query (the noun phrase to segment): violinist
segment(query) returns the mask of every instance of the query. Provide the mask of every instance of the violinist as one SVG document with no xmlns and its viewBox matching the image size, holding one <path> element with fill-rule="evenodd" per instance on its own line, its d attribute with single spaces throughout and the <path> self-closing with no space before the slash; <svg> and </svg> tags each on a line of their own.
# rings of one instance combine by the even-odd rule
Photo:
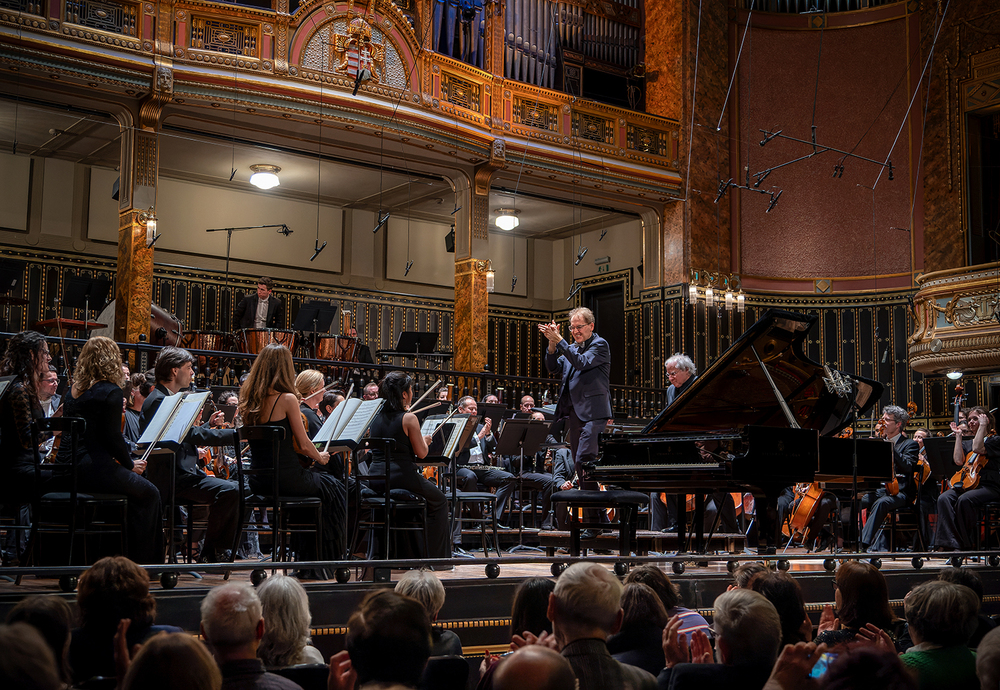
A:
<svg viewBox="0 0 1000 690">
<path fill-rule="evenodd" d="M 883 408 L 881 423 L 883 427 L 882 436 L 893 445 L 893 458 L 895 481 L 862 497 L 861 508 L 869 510 L 861 535 L 861 550 L 874 552 L 887 550 L 888 538 L 880 528 L 885 517 L 890 511 L 913 503 L 916 496 L 914 474 L 917 464 L 919 446 L 917 442 L 906 437 L 904 430 L 909 418 L 908 411 L 892 404 Z"/>
<path fill-rule="evenodd" d="M 137 373 L 130 376 L 128 386 L 128 392 L 126 396 L 127 403 L 124 412 L 124 423 L 123 434 L 128 442 L 134 447 L 141 435 L 141 412 L 143 403 L 150 393 L 154 385 L 145 374 Z"/>
<path fill-rule="evenodd" d="M 42 377 L 39 382 L 38 393 L 39 402 L 45 417 L 52 417 L 59 408 L 61 400 L 61 396 L 56 393 L 59 385 L 59 377 L 56 368 L 50 364 L 47 371 Z"/>
<path fill-rule="evenodd" d="M 172 467 L 175 475 L 176 498 L 209 505 L 210 509 L 207 532 L 200 556 L 201 562 L 219 562 L 229 557 L 228 550 L 232 548 L 238 526 L 238 488 L 235 482 L 207 476 L 198 466 L 198 446 L 219 446 L 232 437 L 229 430 L 214 430 L 209 427 L 224 418 L 223 412 L 215 412 L 207 425 L 192 427 L 177 450 L 174 463 L 164 462 L 150 463 L 147 474 L 160 491 L 161 495 L 174 503 L 169 496 Z M 160 350 L 154 369 L 156 384 L 143 404 L 141 416 L 141 430 L 145 430 L 155 415 L 164 398 L 190 388 L 194 375 L 194 356 L 185 349 L 169 346 Z"/>
<path fill-rule="evenodd" d="M 295 388 L 300 401 L 299 409 L 307 423 L 307 434 L 312 439 L 320 430 L 322 423 L 317 412 L 324 388 L 324 377 L 321 372 L 306 368 L 295 377 Z"/>
<path fill-rule="evenodd" d="M 979 514 L 983 505 L 1000 500 L 1000 438 L 992 434 L 995 421 L 985 408 L 976 406 L 967 411 L 968 431 L 973 438 L 963 437 L 961 427 L 952 422 L 951 428 L 955 435 L 953 457 L 956 467 L 966 466 L 967 462 L 985 459 L 986 463 L 979 472 L 979 484 L 976 488 L 962 489 L 954 487 L 941 494 L 937 501 L 937 530 L 934 541 L 936 551 L 971 550 L 975 545 L 975 536 L 979 529 Z"/>
<path fill-rule="evenodd" d="M 938 481 L 932 478 L 927 478 L 926 483 L 922 483 L 917 487 L 918 499 L 920 504 L 921 526 L 921 534 L 926 545 L 932 545 L 932 536 L 929 524 L 929 515 L 936 513 L 936 499 L 941 493 Z M 931 435 L 927 428 L 922 427 L 915 430 L 912 435 L 913 440 L 917 442 L 919 447 L 918 456 L 918 464 L 926 466 L 928 461 L 924 447 L 924 439 Z M 919 484 L 922 480 L 922 470 L 919 466 L 915 477 Z"/>
<path fill-rule="evenodd" d="M 123 395 L 121 386 L 124 382 L 119 348 L 112 339 L 102 336 L 92 336 L 85 344 L 76 363 L 73 386 L 67 390 L 64 402 L 64 416 L 84 419 L 86 423 L 84 433 L 77 446 L 78 483 L 81 491 L 103 492 L 127 495 L 127 541 L 126 556 L 139 564 L 162 563 L 163 555 L 160 493 L 154 485 L 141 476 L 146 462 L 133 460 L 121 430 Z M 71 461 L 72 448 L 68 442 L 60 445 L 58 461 L 65 464 Z"/>
<path fill-rule="evenodd" d="M 44 493 L 46 484 L 51 480 L 51 469 L 41 469 L 43 486 L 36 487 L 35 476 L 36 450 L 33 446 L 31 424 L 44 416 L 38 400 L 38 387 L 43 373 L 48 371 L 50 356 L 47 343 L 44 336 L 34 331 L 26 331 L 14 335 L 8 342 L 6 351 L 0 364 L 0 375 L 16 376 L 0 400 L 0 503 L 13 510 L 30 501 L 37 491 Z M 4 547 L 3 565 L 15 564 L 19 559 L 15 530 L 10 530 Z"/>
</svg>

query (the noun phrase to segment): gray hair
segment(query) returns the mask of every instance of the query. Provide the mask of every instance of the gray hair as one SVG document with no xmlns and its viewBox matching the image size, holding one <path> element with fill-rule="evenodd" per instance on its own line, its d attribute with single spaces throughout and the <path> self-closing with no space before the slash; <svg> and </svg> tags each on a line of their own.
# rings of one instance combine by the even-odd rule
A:
<svg viewBox="0 0 1000 690">
<path fill-rule="evenodd" d="M 932 580 L 918 585 L 911 590 L 904 600 L 905 617 L 910 628 L 920 635 L 921 641 L 944 646 L 967 643 L 977 628 L 979 608 L 979 600 L 972 589 L 964 585 L 937 580 Z"/>
<path fill-rule="evenodd" d="M 746 589 L 735 589 L 724 593 L 715 600 L 713 626 L 716 636 L 726 641 L 729 657 L 725 662 L 731 665 L 758 664 L 772 666 L 776 660 L 782 638 L 781 620 L 774 605 L 759 593 Z"/>
<path fill-rule="evenodd" d="M 553 592 L 560 618 L 571 627 L 580 626 L 596 627 L 610 633 L 617 619 L 621 607 L 620 603 L 623 587 L 620 581 L 605 567 L 594 563 L 576 563 L 569 567 L 560 575 Z"/>
<path fill-rule="evenodd" d="M 697 374 L 696 366 L 693 360 L 688 356 L 682 353 L 675 353 L 667 359 L 664 366 L 672 366 L 677 369 L 688 372 L 693 376 Z"/>
<path fill-rule="evenodd" d="M 439 578 L 431 571 L 424 569 L 405 572 L 396 585 L 394 591 L 399 594 L 413 598 L 422 604 L 431 620 L 435 618 L 445 603 L 445 590 Z"/>
<path fill-rule="evenodd" d="M 909 414 L 904 408 L 894 405 L 888 405 L 883 408 L 883 414 L 887 414 L 895 420 L 898 423 L 905 427 L 905 426 L 909 420 Z"/>
<path fill-rule="evenodd" d="M 265 624 L 265 631 L 256 655 L 268 666 L 279 667 L 294 665 L 299 662 L 302 649 L 310 643 L 309 630 L 311 616 L 306 591 L 296 579 L 281 575 L 276 575 L 268 578 L 259 586 L 257 591 L 262 607 Z"/>
<path fill-rule="evenodd" d="M 583 307 L 578 307 L 570 310 L 568 317 L 570 321 L 576 316 L 580 316 L 586 324 L 593 324 L 595 320 L 594 314 L 589 308 Z"/>
<path fill-rule="evenodd" d="M 475 403 L 477 402 L 475 398 L 471 396 L 465 396 L 460 398 L 456 406 L 459 408 L 466 408 L 469 402 Z"/>
<path fill-rule="evenodd" d="M 201 622 L 207 642 L 214 647 L 238 647 L 248 644 L 254 640 L 257 626 L 262 617 L 262 604 L 250 583 L 232 583 L 214 587 L 201 602 Z"/>
</svg>

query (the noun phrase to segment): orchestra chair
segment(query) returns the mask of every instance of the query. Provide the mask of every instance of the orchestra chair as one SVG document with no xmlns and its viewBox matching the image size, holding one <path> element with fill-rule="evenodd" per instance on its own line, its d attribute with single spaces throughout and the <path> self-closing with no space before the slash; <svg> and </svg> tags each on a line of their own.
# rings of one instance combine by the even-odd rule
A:
<svg viewBox="0 0 1000 690">
<path fill-rule="evenodd" d="M 450 534 L 454 535 L 455 531 L 456 521 L 463 523 L 471 523 L 479 525 L 481 544 L 485 557 L 489 557 L 489 536 L 487 530 L 488 526 L 492 534 L 493 549 L 499 558 L 501 554 L 495 508 L 497 495 L 488 491 L 466 491 L 458 490 L 457 473 L 458 468 L 455 460 L 449 460 L 449 470 L 446 477 L 450 485 L 451 518 L 450 525 Z M 479 517 L 470 516 L 462 518 L 463 507 L 468 506 L 478 506 Z"/>
<path fill-rule="evenodd" d="M 425 667 L 418 687 L 425 688 L 433 688 L 437 690 L 466 690 L 471 668 L 466 657 L 459 655 L 451 656 L 430 656 Z"/>
<path fill-rule="evenodd" d="M 312 664 L 300 664 L 284 667 L 267 669 L 271 672 L 288 679 L 300 686 L 304 690 L 326 690 L 329 676 L 329 666 L 325 664 L 310 663 Z"/>
<path fill-rule="evenodd" d="M 391 456 L 394 440 L 390 438 L 368 438 L 369 447 L 382 445 L 384 473 L 371 473 L 371 463 L 363 475 L 359 464 L 355 469 L 358 480 L 355 484 L 358 510 L 357 525 L 351 553 L 360 545 L 362 534 L 368 534 L 367 559 L 374 560 L 376 539 L 379 544 L 379 560 L 389 560 L 391 552 L 391 537 L 393 533 L 417 532 L 421 534 L 424 557 L 429 551 L 426 526 L 428 518 L 426 499 L 402 488 L 392 488 L 390 474 Z M 419 520 L 415 522 L 401 519 L 403 513 L 419 512 Z M 384 489 L 381 493 L 371 487 L 372 481 L 382 483 Z"/>
<path fill-rule="evenodd" d="M 278 426 L 244 426 L 234 431 L 233 447 L 235 447 L 240 521 L 232 548 L 233 555 L 241 542 L 244 531 L 253 530 L 260 532 L 272 530 L 271 559 L 272 563 L 289 560 L 289 537 L 294 534 L 313 534 L 315 539 L 315 554 L 322 554 L 322 501 L 319 497 L 282 495 L 278 479 L 280 444 L 285 434 L 285 428 Z M 240 441 L 259 441 L 269 443 L 271 447 L 272 465 L 266 468 L 244 469 L 240 449 Z M 264 477 L 271 489 L 269 495 L 248 494 L 245 481 L 249 477 Z M 267 525 L 247 522 L 253 508 L 270 509 L 272 515 Z M 296 519 L 301 513 L 309 516 Z"/>
<path fill-rule="evenodd" d="M 891 553 L 905 547 L 901 539 L 907 535 L 911 535 L 909 545 L 912 551 L 923 552 L 927 550 L 922 533 L 920 512 L 914 503 L 906 506 L 889 511 L 882 529 L 886 528 L 888 522 L 889 536 L 889 549 Z"/>
<path fill-rule="evenodd" d="M 994 502 L 985 503 L 980 510 L 981 520 L 981 528 L 976 531 L 976 550 L 990 550 L 998 547 L 998 533 L 1000 533 L 1000 502 Z M 983 542 L 985 536 L 985 545 Z"/>
<path fill-rule="evenodd" d="M 581 550 L 581 529 L 618 529 L 618 553 L 623 557 L 630 555 L 634 549 L 638 512 L 640 507 L 649 505 L 649 495 L 635 491 L 615 490 L 602 491 L 572 489 L 552 493 L 552 504 L 565 504 L 570 511 L 570 555 L 579 557 Z M 584 521 L 572 508 L 597 509 L 604 511 L 613 507 L 616 512 L 616 520 L 606 523 Z"/>
<path fill-rule="evenodd" d="M 70 452 L 70 463 L 52 463 L 53 474 L 52 485 L 69 491 L 50 491 L 37 497 L 33 510 L 33 519 L 26 552 L 26 566 L 36 562 L 41 534 L 57 534 L 67 539 L 66 565 L 73 565 L 74 550 L 78 537 L 82 537 L 82 560 L 88 566 L 93 562 L 88 553 L 88 536 L 118 535 L 117 553 L 127 553 L 127 535 L 125 526 L 127 518 L 127 497 L 123 494 L 84 492 L 78 491 L 78 446 L 87 426 L 83 418 L 59 417 L 34 420 L 31 429 L 33 446 L 38 449 L 41 434 L 48 432 L 61 432 L 63 445 L 68 441 Z M 41 465 L 39 457 L 35 464 L 35 482 L 41 486 Z M 117 519 L 108 520 L 111 512 L 117 513 Z"/>
</svg>

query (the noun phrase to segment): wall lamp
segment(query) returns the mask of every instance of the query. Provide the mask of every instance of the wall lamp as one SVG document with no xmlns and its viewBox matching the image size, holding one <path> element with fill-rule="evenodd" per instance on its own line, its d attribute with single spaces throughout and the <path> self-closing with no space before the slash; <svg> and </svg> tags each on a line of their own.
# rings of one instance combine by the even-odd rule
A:
<svg viewBox="0 0 1000 690">
<path fill-rule="evenodd" d="M 495 273 L 490 259 L 485 260 L 476 260 L 474 265 L 475 271 L 479 274 L 485 274 L 486 282 L 486 288 L 488 293 L 493 293 L 495 285 Z"/>
<path fill-rule="evenodd" d="M 728 274 L 706 271 L 699 269 L 689 269 L 688 300 L 691 305 L 696 304 L 699 299 L 704 299 L 706 307 L 713 307 L 718 299 L 726 310 L 732 310 L 734 306 L 739 314 L 745 312 L 745 296 L 742 290 L 740 274 L 732 273 Z"/>
<path fill-rule="evenodd" d="M 156 233 L 157 225 L 157 220 L 154 209 L 151 206 L 148 210 L 139 213 L 136 221 L 146 227 L 146 247 L 150 249 L 161 235 Z"/>
</svg>

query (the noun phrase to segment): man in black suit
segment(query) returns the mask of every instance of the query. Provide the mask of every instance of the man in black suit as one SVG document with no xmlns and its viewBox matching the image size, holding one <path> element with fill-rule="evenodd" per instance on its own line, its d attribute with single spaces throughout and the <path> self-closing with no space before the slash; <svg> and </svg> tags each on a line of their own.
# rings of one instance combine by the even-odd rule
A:
<svg viewBox="0 0 1000 690">
<path fill-rule="evenodd" d="M 478 425 L 476 433 L 471 435 L 466 447 L 456 455 L 458 489 L 462 491 L 476 492 L 481 485 L 486 491 L 490 487 L 497 487 L 494 519 L 499 524 L 500 518 L 506 505 L 516 486 L 513 475 L 499 468 L 490 466 L 489 456 L 495 451 L 497 444 L 491 430 L 492 422 L 487 416 L 483 424 Z M 465 396 L 458 401 L 457 410 L 459 414 L 478 415 L 478 403 L 472 396 Z M 460 521 L 456 521 L 455 536 L 456 543 L 461 542 Z M 476 466 L 471 470 L 468 465 Z"/>
<path fill-rule="evenodd" d="M 675 353 L 665 361 L 665 369 L 670 384 L 666 392 L 666 402 L 669 407 L 679 395 L 698 379 L 696 365 L 690 357 L 682 353 Z M 651 529 L 655 531 L 677 532 L 677 506 L 676 495 L 670 494 L 650 493 L 650 509 Z M 665 502 L 661 500 L 660 496 L 665 496 Z"/>
<path fill-rule="evenodd" d="M 898 493 L 892 495 L 883 487 L 874 492 L 867 494 L 862 498 L 861 507 L 869 510 L 861 536 L 862 550 L 885 551 L 889 543 L 885 534 L 879 534 L 879 530 L 885 517 L 890 511 L 913 503 L 915 483 L 914 474 L 919 452 L 919 443 L 906 437 L 904 430 L 909 418 L 907 411 L 900 407 L 891 405 L 883 408 L 884 437 L 893 445 L 893 458 L 894 470 L 898 484 Z"/>
<path fill-rule="evenodd" d="M 173 464 L 176 468 L 175 483 L 177 501 L 189 500 L 197 503 L 210 505 L 208 526 L 200 559 L 204 562 L 220 562 L 226 555 L 226 551 L 232 548 L 238 526 L 238 488 L 235 482 L 207 476 L 198 466 L 198 446 L 221 446 L 232 445 L 232 430 L 211 429 L 210 424 L 224 422 L 224 413 L 218 410 L 207 425 L 192 427 L 177 450 Z M 143 403 L 140 425 L 143 431 L 154 417 L 164 398 L 189 388 L 194 376 L 193 368 L 194 356 L 186 350 L 174 347 L 164 347 L 159 354 L 154 368 L 156 385 Z M 147 475 L 163 496 L 165 505 L 170 504 L 170 462 L 163 459 L 148 463 Z"/>
<path fill-rule="evenodd" d="M 594 315 L 590 309 L 580 307 L 570 311 L 570 330 L 574 343 L 570 344 L 563 339 L 555 322 L 539 325 L 539 329 L 548 341 L 545 360 L 548 371 L 561 374 L 562 381 L 555 416 L 556 421 L 566 419 L 569 441 L 578 476 L 582 477 L 582 463 L 596 461 L 598 450 L 598 438 L 612 416 L 610 397 L 610 348 L 606 340 L 595 333 Z M 580 489 L 598 491 L 597 481 L 581 481 Z M 596 522 L 599 517 L 596 510 L 588 509 L 586 521 Z M 581 536 L 586 539 L 596 534 L 587 529 Z"/>
<path fill-rule="evenodd" d="M 359 363 L 374 364 L 374 361 L 369 346 L 359 341 L 358 339 L 357 328 L 351 327 L 348 332 L 350 337 L 355 339 L 357 342 L 355 353 L 355 361 Z"/>
<path fill-rule="evenodd" d="M 247 329 L 252 328 L 279 328 L 283 321 L 283 304 L 281 300 L 272 294 L 273 280 L 268 277 L 261 277 L 257 282 L 256 295 L 246 295 L 239 303 L 236 308 L 234 319 L 237 328 Z"/>
</svg>

